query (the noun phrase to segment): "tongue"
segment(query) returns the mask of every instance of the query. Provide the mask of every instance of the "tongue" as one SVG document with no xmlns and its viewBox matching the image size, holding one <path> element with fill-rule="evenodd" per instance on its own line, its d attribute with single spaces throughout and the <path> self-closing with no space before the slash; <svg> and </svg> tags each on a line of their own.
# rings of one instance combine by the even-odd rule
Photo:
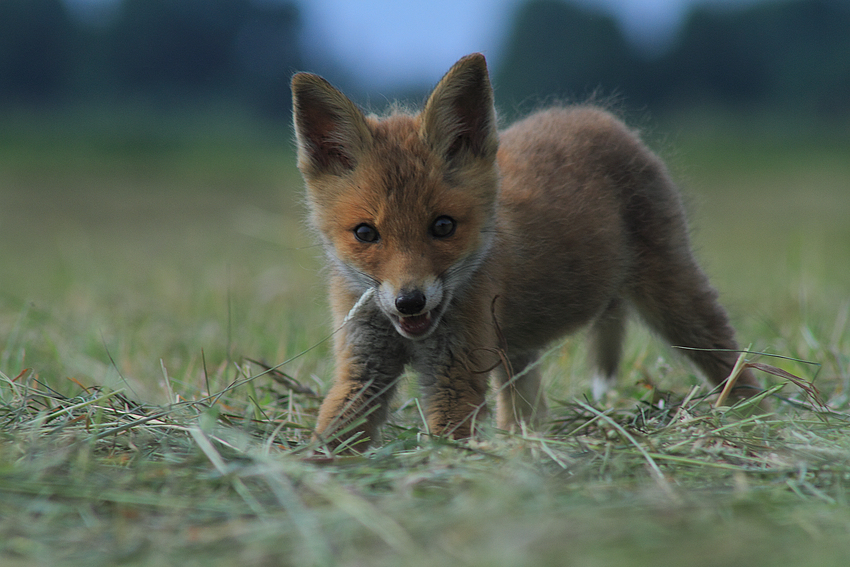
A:
<svg viewBox="0 0 850 567">
<path fill-rule="evenodd" d="M 411 335 L 420 335 L 427 331 L 431 323 L 430 313 L 426 313 L 421 315 L 402 317 L 400 319 L 399 324 L 403 331 Z"/>
</svg>

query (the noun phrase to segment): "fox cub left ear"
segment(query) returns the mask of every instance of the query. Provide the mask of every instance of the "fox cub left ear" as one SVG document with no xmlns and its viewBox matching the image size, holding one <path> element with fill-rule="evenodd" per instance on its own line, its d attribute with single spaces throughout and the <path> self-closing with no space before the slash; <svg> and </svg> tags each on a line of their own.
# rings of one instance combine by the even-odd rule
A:
<svg viewBox="0 0 850 567">
<path fill-rule="evenodd" d="M 443 156 L 449 162 L 459 164 L 470 158 L 495 159 L 498 143 L 493 94 L 485 59 L 482 54 L 471 54 L 459 60 L 440 81 L 431 94 L 421 115 L 421 134 L 435 152 Z"/>
<path fill-rule="evenodd" d="M 371 134 L 363 114 L 356 105 L 323 78 L 310 73 L 297 73 L 292 80 L 293 110 L 298 152 L 298 167 L 306 177 L 316 177 L 323 174 L 341 175 L 354 169 L 371 142 Z"/>
</svg>

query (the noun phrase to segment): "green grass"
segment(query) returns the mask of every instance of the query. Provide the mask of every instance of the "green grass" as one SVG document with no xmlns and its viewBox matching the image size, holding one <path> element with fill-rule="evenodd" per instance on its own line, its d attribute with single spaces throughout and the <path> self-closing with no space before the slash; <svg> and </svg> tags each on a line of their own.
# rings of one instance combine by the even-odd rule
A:
<svg viewBox="0 0 850 567">
<path fill-rule="evenodd" d="M 366 456 L 326 459 L 309 452 L 309 433 L 332 372 L 320 253 L 301 224 L 300 188 L 287 135 L 254 138 L 241 128 L 155 130 L 92 127 L 76 137 L 49 123 L 30 133 L 23 119 L 0 139 L 0 561 L 4 565 L 666 565 L 845 565 L 850 552 L 850 292 L 850 147 L 844 142 L 785 141 L 720 132 L 676 136 L 660 145 L 684 187 L 693 221 L 695 247 L 732 314 L 742 343 L 797 360 L 751 355 L 749 359 L 781 368 L 815 383 L 831 412 L 817 412 L 778 400 L 771 415 L 714 409 L 690 366 L 634 324 L 626 351 L 620 389 L 602 406 L 590 406 L 581 335 L 553 348 L 543 363 L 552 412 L 543 431 L 503 434 L 488 427 L 475 442 L 457 443 L 424 437 L 412 385 L 404 388 L 381 447 Z M 279 369 L 301 386 L 297 393 L 246 359 L 276 363 L 295 358 Z M 804 402 L 802 390 L 786 385 L 781 396 Z M 767 384 L 780 384 L 782 379 L 761 373 Z"/>
</svg>

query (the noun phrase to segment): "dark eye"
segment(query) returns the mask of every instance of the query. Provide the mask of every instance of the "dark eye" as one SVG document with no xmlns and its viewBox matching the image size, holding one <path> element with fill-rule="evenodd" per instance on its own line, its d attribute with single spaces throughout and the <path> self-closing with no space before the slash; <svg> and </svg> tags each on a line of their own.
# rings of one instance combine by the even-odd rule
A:
<svg viewBox="0 0 850 567">
<path fill-rule="evenodd" d="M 360 223 L 353 231 L 356 238 L 360 241 L 366 243 L 373 243 L 378 241 L 380 237 L 378 231 L 373 227 L 364 223 Z"/>
<path fill-rule="evenodd" d="M 437 218 L 433 223 L 431 227 L 431 234 L 437 238 L 446 238 L 454 234 L 456 227 L 455 221 L 451 217 L 443 215 Z"/>
</svg>

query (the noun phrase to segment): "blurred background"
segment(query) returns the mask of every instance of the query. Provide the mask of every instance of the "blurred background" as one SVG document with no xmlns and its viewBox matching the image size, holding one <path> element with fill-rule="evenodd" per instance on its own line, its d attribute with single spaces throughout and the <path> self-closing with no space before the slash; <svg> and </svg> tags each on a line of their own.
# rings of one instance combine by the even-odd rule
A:
<svg viewBox="0 0 850 567">
<path fill-rule="evenodd" d="M 260 117 L 289 121 L 288 79 L 295 70 L 317 71 L 366 102 L 379 106 L 397 96 L 418 98 L 463 54 L 478 50 L 488 55 L 501 106 L 507 111 L 554 95 L 582 100 L 591 94 L 616 95 L 630 108 L 646 108 L 655 113 L 709 106 L 740 110 L 788 112 L 831 121 L 850 114 L 850 4 L 845 0 L 457 0 L 341 2 L 334 0 L 3 0 L 0 4 L 0 106 L 3 110 L 133 105 L 155 110 L 241 107 Z"/>
<path fill-rule="evenodd" d="M 99 383 L 116 376 L 200 375 L 198 367 L 228 362 L 241 354 L 278 361 L 317 343 L 328 331 L 318 249 L 302 222 L 301 182 L 294 166 L 288 81 L 295 70 L 319 72 L 363 105 L 379 111 L 396 98 L 417 104 L 460 56 L 479 50 L 488 56 L 499 112 L 506 120 L 548 102 L 596 99 L 614 105 L 668 162 L 687 196 L 698 252 L 744 335 L 789 355 L 800 351 L 784 342 L 800 335 L 801 316 L 818 311 L 828 314 L 806 327 L 839 337 L 846 326 L 850 255 L 850 8 L 848 0 L 365 0 L 0 0 L 0 370 L 12 377 L 29 364 L 50 375 L 84 375 Z M 304 375 L 327 378 L 324 346 L 302 361 Z"/>
</svg>

